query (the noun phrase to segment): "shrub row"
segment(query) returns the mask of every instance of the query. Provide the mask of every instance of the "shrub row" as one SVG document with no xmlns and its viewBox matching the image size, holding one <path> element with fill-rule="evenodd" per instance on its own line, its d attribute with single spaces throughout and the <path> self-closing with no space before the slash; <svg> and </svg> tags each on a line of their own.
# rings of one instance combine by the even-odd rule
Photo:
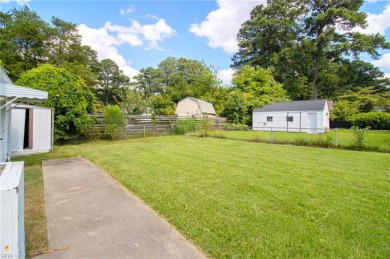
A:
<svg viewBox="0 0 390 259">
<path fill-rule="evenodd" d="M 361 128 L 365 128 L 369 127 L 370 129 L 377 130 L 390 130 L 390 113 L 382 112 L 371 112 L 367 113 L 361 113 L 356 115 L 352 117 L 350 122 L 355 126 Z"/>
</svg>

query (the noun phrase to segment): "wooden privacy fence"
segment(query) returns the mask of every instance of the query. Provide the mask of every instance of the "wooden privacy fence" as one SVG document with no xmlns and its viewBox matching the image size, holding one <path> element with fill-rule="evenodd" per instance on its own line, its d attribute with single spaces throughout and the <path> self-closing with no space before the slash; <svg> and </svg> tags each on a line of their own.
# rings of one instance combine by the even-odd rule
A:
<svg viewBox="0 0 390 259">
<path fill-rule="evenodd" d="M 122 137 L 143 136 L 158 135 L 166 135 L 173 134 L 176 122 L 179 120 L 192 119 L 190 118 L 178 117 L 174 115 L 160 115 L 154 116 L 154 118 L 150 115 L 125 115 L 126 124 L 124 128 L 120 129 L 119 135 Z M 104 122 L 104 114 L 90 114 L 90 116 L 96 120 L 93 126 L 93 129 L 97 130 L 106 136 L 107 132 L 107 126 Z M 226 125 L 226 118 L 222 117 L 207 117 L 208 120 L 212 121 L 212 125 L 210 128 L 211 130 L 220 129 L 225 129 Z M 192 118 L 197 121 L 199 125 L 202 123 L 202 118 Z"/>
</svg>

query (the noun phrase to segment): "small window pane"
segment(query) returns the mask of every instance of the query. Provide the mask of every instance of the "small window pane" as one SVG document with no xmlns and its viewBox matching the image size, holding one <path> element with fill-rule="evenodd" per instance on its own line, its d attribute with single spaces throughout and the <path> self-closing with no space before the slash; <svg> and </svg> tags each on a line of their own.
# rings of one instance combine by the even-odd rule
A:
<svg viewBox="0 0 390 259">
<path fill-rule="evenodd" d="M 267 122 L 273 122 L 273 117 L 267 117 Z"/>
<path fill-rule="evenodd" d="M 287 121 L 288 122 L 293 122 L 293 116 L 288 116 L 286 117 Z"/>
</svg>

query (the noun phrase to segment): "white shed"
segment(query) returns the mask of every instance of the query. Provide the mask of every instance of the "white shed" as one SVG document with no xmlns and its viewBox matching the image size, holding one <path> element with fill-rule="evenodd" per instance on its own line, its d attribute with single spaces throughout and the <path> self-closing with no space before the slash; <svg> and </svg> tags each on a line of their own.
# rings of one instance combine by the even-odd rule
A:
<svg viewBox="0 0 390 259">
<path fill-rule="evenodd" d="M 48 96 L 47 92 L 29 88 L 20 86 L 14 85 L 2 68 L 0 65 L 0 162 L 8 161 L 11 155 L 10 142 L 11 137 L 10 137 L 13 133 L 11 130 L 11 111 L 13 107 L 12 104 L 18 102 L 28 101 L 29 102 L 43 102 L 47 100 Z"/>
<path fill-rule="evenodd" d="M 327 129 L 329 129 L 329 109 L 327 100 L 306 100 L 302 101 L 280 102 L 264 106 L 263 108 L 255 109 L 253 112 L 253 130 L 264 131 L 280 131 L 293 132 L 322 133 Z"/>
<path fill-rule="evenodd" d="M 11 157 L 14 156 L 47 152 L 53 149 L 53 117 L 52 119 L 53 112 L 51 108 L 28 105 L 12 105 L 14 106 L 11 112 L 11 136 L 10 143 Z"/>
<path fill-rule="evenodd" d="M 180 101 L 177 105 L 175 113 L 178 117 L 193 117 L 212 116 L 210 117 L 216 116 L 216 113 L 214 108 L 212 104 L 205 101 L 196 99 L 192 97 L 186 97 L 186 98 Z"/>
</svg>

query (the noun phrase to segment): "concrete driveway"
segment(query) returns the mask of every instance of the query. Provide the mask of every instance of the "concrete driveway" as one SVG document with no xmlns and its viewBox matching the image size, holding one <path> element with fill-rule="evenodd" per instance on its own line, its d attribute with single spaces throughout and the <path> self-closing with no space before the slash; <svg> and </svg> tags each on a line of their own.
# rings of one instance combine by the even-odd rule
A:
<svg viewBox="0 0 390 259">
<path fill-rule="evenodd" d="M 53 252 L 38 256 L 38 258 L 206 258 L 203 254 L 168 223 L 132 194 L 127 191 L 108 174 L 87 160 L 79 158 L 43 161 L 43 170 L 49 241 L 50 249 L 60 249 Z"/>
</svg>

